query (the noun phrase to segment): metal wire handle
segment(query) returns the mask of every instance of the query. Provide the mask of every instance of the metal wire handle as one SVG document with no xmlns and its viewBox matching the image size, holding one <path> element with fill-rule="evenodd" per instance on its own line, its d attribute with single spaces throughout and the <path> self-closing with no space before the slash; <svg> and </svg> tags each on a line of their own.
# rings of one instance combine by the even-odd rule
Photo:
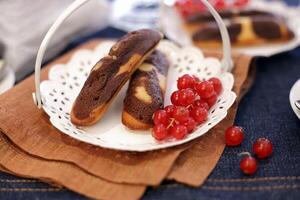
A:
<svg viewBox="0 0 300 200">
<path fill-rule="evenodd" d="M 50 28 L 42 41 L 37 54 L 35 65 L 35 93 L 32 94 L 34 102 L 40 110 L 42 107 L 42 102 L 40 88 L 40 72 L 43 59 L 46 50 L 48 46 L 51 39 L 58 29 L 67 18 L 74 12 L 90 0 L 75 0 L 70 6 L 66 8 L 63 12 L 57 19 Z M 223 44 L 223 58 L 221 63 L 223 68 L 227 71 L 232 68 L 231 51 L 231 46 L 228 33 L 225 25 L 220 16 L 210 3 L 206 0 L 200 0 L 207 8 L 211 13 L 216 21 L 220 30 Z"/>
<path fill-rule="evenodd" d="M 232 67 L 233 67 L 233 63 L 231 55 L 231 45 L 228 31 L 225 24 L 222 19 L 221 17 L 211 4 L 206 0 L 201 0 L 201 1 L 207 8 L 211 14 L 212 14 L 218 25 L 218 27 L 220 31 L 222 40 L 222 45 L 223 57 L 221 63 L 222 69 L 225 71 L 231 71 Z"/>
</svg>

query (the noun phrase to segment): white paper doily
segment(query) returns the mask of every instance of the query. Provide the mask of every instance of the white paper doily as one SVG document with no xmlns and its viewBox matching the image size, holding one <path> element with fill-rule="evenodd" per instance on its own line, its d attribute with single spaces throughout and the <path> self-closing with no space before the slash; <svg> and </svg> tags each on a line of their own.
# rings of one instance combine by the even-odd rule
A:
<svg viewBox="0 0 300 200">
<path fill-rule="evenodd" d="M 150 131 L 132 131 L 126 128 L 121 122 L 121 115 L 123 107 L 123 100 L 128 87 L 124 86 L 102 119 L 96 125 L 89 127 L 76 127 L 71 123 L 69 114 L 73 103 L 87 77 L 92 66 L 102 57 L 107 54 L 113 43 L 111 40 L 100 44 L 94 51 L 88 50 L 80 50 L 73 55 L 70 61 L 66 64 L 59 64 L 52 67 L 49 72 L 49 80 L 41 82 L 41 91 L 43 102 L 43 108 L 50 117 L 51 124 L 64 133 L 72 137 L 87 143 L 111 149 L 131 151 L 146 151 L 160 149 L 185 143 L 194 139 L 204 134 L 223 119 L 226 115 L 228 110 L 235 100 L 236 96 L 232 90 L 234 79 L 232 74 L 227 72 L 221 73 L 220 61 L 214 58 L 205 58 L 203 54 L 199 49 L 192 47 L 188 47 L 180 48 L 168 41 L 163 41 L 159 44 L 158 48 L 167 55 L 171 63 L 168 75 L 165 105 L 170 104 L 170 93 L 176 89 L 176 81 L 179 76 L 186 73 L 195 74 L 200 78 L 218 77 L 221 79 L 224 89 L 216 104 L 209 112 L 208 120 L 203 124 L 194 132 L 182 140 L 171 140 L 162 142 L 158 142 L 151 136 Z"/>
<path fill-rule="evenodd" d="M 273 13 L 281 16 L 285 18 L 287 24 L 294 33 L 296 37 L 290 41 L 282 43 L 274 44 L 268 44 L 255 46 L 243 47 L 233 47 L 234 50 L 250 55 L 255 56 L 261 56 L 268 57 L 280 53 L 291 50 L 295 48 L 300 45 L 300 7 L 292 7 L 287 5 L 281 1 L 272 1 L 256 0 L 252 0 L 248 7 Z M 160 25 L 167 37 L 176 42 L 182 45 L 186 45 L 192 43 L 190 36 L 182 29 L 182 21 L 178 13 L 173 7 L 165 6 L 163 11 L 161 15 Z"/>
</svg>

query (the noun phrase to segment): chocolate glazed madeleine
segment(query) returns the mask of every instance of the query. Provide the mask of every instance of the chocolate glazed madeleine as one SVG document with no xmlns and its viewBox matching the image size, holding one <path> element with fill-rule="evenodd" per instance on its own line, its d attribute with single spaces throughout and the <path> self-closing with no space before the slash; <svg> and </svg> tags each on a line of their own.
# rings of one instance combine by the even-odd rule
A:
<svg viewBox="0 0 300 200">
<path fill-rule="evenodd" d="M 275 17 L 240 17 L 232 20 L 227 23 L 227 27 L 231 41 L 234 46 L 256 45 L 263 44 L 280 42 L 284 42 L 292 39 L 294 36 L 293 32 L 290 30 L 282 19 Z M 192 39 L 197 46 L 204 48 L 219 47 L 222 43 L 221 36 L 218 27 L 216 23 L 212 22 L 213 23 L 207 23 L 192 35 Z"/>
<path fill-rule="evenodd" d="M 109 54 L 101 59 L 92 69 L 85 83 L 73 105 L 71 113 L 71 122 L 76 125 L 85 126 L 91 125 L 97 122 L 101 118 L 116 95 L 132 74 L 150 53 L 151 54 L 159 42 L 162 38 L 162 34 L 158 31 L 147 29 L 143 29 L 129 33 L 124 36 L 110 49 Z"/>
<path fill-rule="evenodd" d="M 166 78 L 169 66 L 169 63 L 164 54 L 156 50 L 148 57 L 145 61 L 135 72 L 131 78 L 130 81 L 126 96 L 124 100 L 124 106 L 122 116 L 122 123 L 129 128 L 135 130 L 145 130 L 151 128 L 153 124 L 152 116 L 155 111 L 163 107 L 164 99 L 164 95 L 166 87 Z"/>
</svg>

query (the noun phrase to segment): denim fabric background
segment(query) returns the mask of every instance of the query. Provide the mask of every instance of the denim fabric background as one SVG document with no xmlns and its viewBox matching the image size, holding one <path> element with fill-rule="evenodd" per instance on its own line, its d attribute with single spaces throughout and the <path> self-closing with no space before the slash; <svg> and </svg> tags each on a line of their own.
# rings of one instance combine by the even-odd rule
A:
<svg viewBox="0 0 300 200">
<path fill-rule="evenodd" d="M 300 47 L 295 50 L 277 55 L 270 58 L 260 58 L 256 60 L 257 72 L 256 80 L 252 88 L 249 92 L 243 99 L 239 107 L 235 123 L 245 128 L 246 136 L 242 146 L 234 148 L 226 148 L 221 158 L 216 167 L 205 183 L 201 188 L 193 188 L 172 182 L 166 182 L 156 189 L 148 189 L 143 199 L 147 200 L 166 199 L 178 200 L 187 199 L 201 199 L 205 200 L 222 199 L 228 200 L 233 199 L 249 200 L 258 199 L 300 199 L 300 122 L 296 117 L 289 104 L 289 91 L 295 81 L 300 78 Z M 86 198 L 65 189 L 58 189 L 35 180 L 20 178 L 0 172 L 0 199 L 7 199 L 11 200 L 20 199 L 41 199 L 45 200 L 60 199 L 72 199 L 77 200 Z M 248 177 L 241 173 L 239 167 L 239 158 L 236 153 L 251 150 L 252 142 L 259 137 L 267 137 L 274 143 L 274 152 L 271 158 L 259 163 L 259 169 L 254 176 Z M 111 28 L 108 28 L 89 37 L 76 41 L 68 47 L 68 50 L 91 38 L 100 37 L 119 37 L 125 33 Z M 299 0 L 289 0 L 288 3 L 295 3 Z"/>
</svg>

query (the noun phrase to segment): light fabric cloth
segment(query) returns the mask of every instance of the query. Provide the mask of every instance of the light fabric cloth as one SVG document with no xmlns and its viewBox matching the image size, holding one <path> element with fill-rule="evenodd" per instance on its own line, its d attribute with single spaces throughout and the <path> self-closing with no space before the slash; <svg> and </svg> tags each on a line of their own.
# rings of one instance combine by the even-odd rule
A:
<svg viewBox="0 0 300 200">
<path fill-rule="evenodd" d="M 73 0 L 53 0 L 49 1 L 41 0 L 0 0 L 0 11 L 1 15 L 0 20 L 0 41 L 4 46 L 4 57 L 7 63 L 16 73 L 17 79 L 20 79 L 29 73 L 33 71 L 36 53 L 41 42 L 47 31 L 56 19 L 62 12 L 65 8 L 73 2 Z M 45 59 L 46 60 L 57 53 L 71 40 L 75 38 L 102 28 L 108 25 L 109 7 L 105 0 L 92 0 L 74 13 L 57 32 L 55 36 L 52 40 L 47 51 Z"/>
</svg>

